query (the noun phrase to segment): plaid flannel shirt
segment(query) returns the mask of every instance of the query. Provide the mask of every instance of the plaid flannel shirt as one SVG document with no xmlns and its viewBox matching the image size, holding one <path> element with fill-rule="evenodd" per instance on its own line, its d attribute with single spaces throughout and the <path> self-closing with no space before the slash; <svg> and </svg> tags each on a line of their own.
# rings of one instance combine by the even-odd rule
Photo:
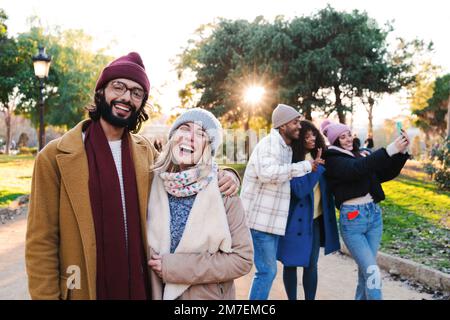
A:
<svg viewBox="0 0 450 320">
<path fill-rule="evenodd" d="M 286 227 L 288 215 L 290 199 L 290 180 L 295 177 L 302 176 L 312 171 L 311 165 L 309 161 L 303 161 L 296 163 L 292 163 L 292 148 L 286 144 L 277 129 L 272 129 L 269 135 L 263 138 L 256 146 L 251 155 L 245 171 L 240 198 L 241 197 L 244 207 L 249 228 L 268 233 L 279 235 L 284 235 Z"/>
</svg>

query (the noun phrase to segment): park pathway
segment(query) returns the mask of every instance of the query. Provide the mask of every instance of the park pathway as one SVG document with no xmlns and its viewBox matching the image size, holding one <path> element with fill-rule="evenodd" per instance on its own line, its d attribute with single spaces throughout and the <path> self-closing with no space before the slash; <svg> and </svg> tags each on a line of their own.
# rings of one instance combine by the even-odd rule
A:
<svg viewBox="0 0 450 320">
<path fill-rule="evenodd" d="M 15 221 L 9 221 L 5 224 L 0 226 L 0 300 L 9 299 L 29 299 L 27 288 L 27 281 L 24 258 L 24 244 L 26 228 L 26 216 L 18 216 Z M 327 256 L 321 255 L 319 261 L 319 279 L 317 299 L 338 299 L 349 300 L 353 299 L 357 276 L 356 265 L 352 259 L 339 253 Z M 432 299 L 431 295 L 418 292 L 404 283 L 393 280 L 383 271 L 383 286 L 384 298 L 388 300 L 397 299 L 413 300 Z M 254 268 L 248 275 L 236 280 L 237 299 L 247 299 L 249 289 L 254 271 Z M 286 299 L 282 281 L 281 265 L 279 265 L 278 273 L 271 292 L 270 299 Z M 303 293 L 300 283 L 299 290 L 299 299 L 303 299 Z M 301 273 L 298 277 L 301 281 Z"/>
</svg>

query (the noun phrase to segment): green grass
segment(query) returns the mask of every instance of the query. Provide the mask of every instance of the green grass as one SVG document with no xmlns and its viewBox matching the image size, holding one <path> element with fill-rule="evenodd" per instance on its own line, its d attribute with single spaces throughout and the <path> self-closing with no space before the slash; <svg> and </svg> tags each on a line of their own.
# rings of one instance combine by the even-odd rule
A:
<svg viewBox="0 0 450 320">
<path fill-rule="evenodd" d="M 413 179 L 406 176 L 401 176 L 396 179 L 383 184 L 383 188 L 386 195 L 386 203 L 395 204 L 396 207 L 402 208 L 405 213 L 413 212 L 417 215 L 425 218 L 435 224 L 450 228 L 450 192 L 439 191 L 433 183 Z"/>
<path fill-rule="evenodd" d="M 34 156 L 10 156 L 0 155 L 0 207 L 8 206 L 7 205 L 19 196 L 30 193 L 31 187 L 31 179 L 34 160 Z"/>
<path fill-rule="evenodd" d="M 382 202 L 384 229 L 381 247 L 382 251 L 389 253 L 427 265 L 450 274 L 450 193 L 439 191 L 433 183 L 403 175 L 382 185 L 386 195 L 386 200 Z"/>
</svg>

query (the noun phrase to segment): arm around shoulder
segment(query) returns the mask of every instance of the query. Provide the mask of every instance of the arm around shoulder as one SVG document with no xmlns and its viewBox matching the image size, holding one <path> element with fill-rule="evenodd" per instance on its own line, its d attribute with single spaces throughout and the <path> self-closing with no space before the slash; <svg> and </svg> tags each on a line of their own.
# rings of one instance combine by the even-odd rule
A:
<svg viewBox="0 0 450 320">
<path fill-rule="evenodd" d="M 347 181 L 351 181 L 358 180 L 374 172 L 380 168 L 385 168 L 389 163 L 390 159 L 385 149 L 379 149 L 366 157 L 354 158 L 345 155 L 339 156 L 334 155 L 326 157 L 326 163 L 327 175 L 331 177 L 337 177 L 342 180 Z"/>
</svg>

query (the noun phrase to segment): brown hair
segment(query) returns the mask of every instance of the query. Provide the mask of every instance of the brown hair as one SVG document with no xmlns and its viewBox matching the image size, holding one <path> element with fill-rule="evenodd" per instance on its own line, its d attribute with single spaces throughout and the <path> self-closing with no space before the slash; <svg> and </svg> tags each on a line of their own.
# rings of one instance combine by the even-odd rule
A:
<svg viewBox="0 0 450 320">
<path fill-rule="evenodd" d="M 353 139 L 353 148 L 351 152 L 356 158 L 361 157 L 362 157 L 360 151 L 360 144 L 355 140 L 357 139 Z M 343 149 L 339 141 L 339 136 L 334 143 L 333 145 L 342 149 Z"/>
</svg>

